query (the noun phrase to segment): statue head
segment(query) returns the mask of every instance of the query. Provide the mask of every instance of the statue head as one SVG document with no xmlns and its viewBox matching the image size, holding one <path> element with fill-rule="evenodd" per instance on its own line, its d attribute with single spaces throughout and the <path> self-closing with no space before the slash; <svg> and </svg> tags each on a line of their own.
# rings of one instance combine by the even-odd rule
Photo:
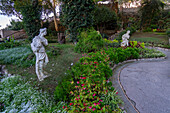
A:
<svg viewBox="0 0 170 113">
<path fill-rule="evenodd" d="M 130 34 L 130 30 L 129 31 L 128 29 L 127 34 Z"/>
<path fill-rule="evenodd" d="M 39 35 L 43 36 L 47 34 L 47 30 L 46 32 L 47 29 L 46 28 L 42 28 L 41 30 L 40 28 L 40 34 Z"/>
</svg>

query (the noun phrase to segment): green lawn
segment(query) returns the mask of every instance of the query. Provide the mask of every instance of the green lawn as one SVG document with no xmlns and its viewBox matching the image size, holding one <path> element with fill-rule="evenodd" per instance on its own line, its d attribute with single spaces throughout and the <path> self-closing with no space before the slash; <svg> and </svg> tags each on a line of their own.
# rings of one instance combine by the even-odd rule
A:
<svg viewBox="0 0 170 113">
<path fill-rule="evenodd" d="M 42 82 L 39 82 L 35 73 L 35 69 L 34 62 L 32 66 L 30 65 L 29 67 L 27 66 L 18 65 L 17 63 L 14 63 L 6 65 L 6 67 L 11 74 L 18 74 L 22 76 L 27 80 L 25 81 L 30 81 L 34 86 L 38 86 L 40 89 L 45 90 L 52 94 L 57 84 L 65 74 L 68 68 L 69 69 L 71 67 L 71 63 L 75 64 L 81 57 L 81 54 L 75 53 L 74 50 L 74 45 L 72 44 L 66 44 L 62 45 L 56 44 L 52 43 L 54 44 L 50 44 L 46 51 L 49 53 L 47 53 L 49 58 L 49 62 L 45 69 L 45 71 L 51 76 L 47 78 Z M 9 54 L 13 55 L 15 52 L 15 48 L 10 48 L 12 49 L 4 50 L 2 51 L 7 53 L 2 56 L 7 59 L 5 60 L 9 62 L 9 58 L 6 58 L 7 56 L 9 51 L 13 51 L 14 52 Z M 24 51 L 20 51 L 23 49 L 25 50 L 25 48 L 19 48 L 22 49 L 16 53 L 20 55 Z M 33 57 L 35 55 L 30 52 L 30 51 L 26 53 L 32 54 L 31 56 Z M 23 62 L 23 65 L 25 61 L 28 61 L 26 60 L 21 62 Z M 52 48 L 54 50 L 52 50 L 48 48 Z M 23 54 L 26 55 L 28 56 L 28 54 Z M 49 50 L 52 52 L 48 52 Z M 53 54 L 56 53 L 58 54 Z M 19 58 L 21 57 L 16 57 Z M 3 61 L 2 59 L 1 62 Z M 57 49 L 57 53 L 56 51 Z M 34 60 L 35 62 L 35 59 Z"/>
<path fill-rule="evenodd" d="M 160 44 L 167 45 L 168 43 L 168 38 L 165 34 L 165 33 L 150 32 L 137 32 L 133 34 L 130 38 L 130 40 L 135 41 L 143 42 L 147 43 L 158 44 L 156 45 Z"/>
</svg>

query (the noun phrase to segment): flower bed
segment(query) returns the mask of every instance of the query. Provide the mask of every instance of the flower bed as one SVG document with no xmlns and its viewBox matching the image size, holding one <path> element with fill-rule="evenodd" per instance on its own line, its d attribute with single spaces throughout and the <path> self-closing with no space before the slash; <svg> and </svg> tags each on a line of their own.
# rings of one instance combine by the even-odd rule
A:
<svg viewBox="0 0 170 113">
<path fill-rule="evenodd" d="M 131 48 L 129 47 L 125 49 L 119 48 L 111 48 L 90 53 L 88 55 L 84 54 L 83 53 L 83 57 L 79 60 L 80 62 L 73 66 L 70 71 L 67 72 L 66 79 L 63 80 L 56 88 L 55 94 L 55 98 L 58 102 L 60 100 L 69 102 L 68 103 L 68 105 L 62 107 L 65 109 L 69 112 L 113 112 L 111 111 L 117 112 L 121 112 L 121 109 L 119 108 L 120 100 L 117 96 L 117 91 L 112 87 L 112 83 L 107 80 L 112 76 L 112 71 L 110 67 L 118 63 L 128 59 L 139 58 L 139 52 L 137 48 Z M 110 93 L 113 93 L 113 98 L 110 98 L 108 103 L 105 101 Z M 111 102 L 113 103 L 111 104 L 107 104 Z"/>
</svg>

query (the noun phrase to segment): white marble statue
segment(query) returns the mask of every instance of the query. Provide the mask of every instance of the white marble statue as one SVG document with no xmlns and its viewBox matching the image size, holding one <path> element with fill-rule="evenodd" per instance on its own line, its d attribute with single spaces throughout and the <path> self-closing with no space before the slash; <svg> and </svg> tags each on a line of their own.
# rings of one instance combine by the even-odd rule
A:
<svg viewBox="0 0 170 113">
<path fill-rule="evenodd" d="M 130 35 L 130 30 L 128 30 L 127 33 L 122 36 L 122 41 L 121 46 L 125 47 L 126 45 L 129 46 L 129 41 L 128 40 L 130 37 L 129 33 Z"/>
<path fill-rule="evenodd" d="M 32 50 L 36 56 L 36 63 L 35 67 L 36 69 L 36 73 L 38 77 L 39 81 L 43 81 L 44 79 L 44 78 L 48 77 L 46 74 L 45 76 L 43 71 L 44 65 L 45 65 L 49 62 L 48 57 L 45 51 L 45 47 L 43 47 L 48 45 L 48 43 L 47 39 L 44 38 L 44 37 L 47 33 L 46 28 L 42 28 L 41 30 L 40 28 L 40 32 L 39 35 L 34 37 L 32 41 L 31 46 Z"/>
</svg>

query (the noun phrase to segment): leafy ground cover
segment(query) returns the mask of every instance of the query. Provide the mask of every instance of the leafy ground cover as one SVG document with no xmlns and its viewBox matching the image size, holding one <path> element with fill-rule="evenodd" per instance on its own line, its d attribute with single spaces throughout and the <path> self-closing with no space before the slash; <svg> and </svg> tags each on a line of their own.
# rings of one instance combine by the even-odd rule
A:
<svg viewBox="0 0 170 113">
<path fill-rule="evenodd" d="M 57 107 L 54 106 L 56 106 L 54 102 L 53 100 L 52 102 L 52 97 L 47 93 L 40 91 L 36 90 L 36 88 L 33 88 L 29 83 L 24 81 L 21 76 L 10 76 L 12 77 L 7 77 L 1 80 L 0 89 L 0 112 L 9 113 L 19 113 L 17 112 L 24 113 L 28 113 L 32 112 L 36 113 L 41 112 L 46 113 L 63 111 L 62 106 L 65 104 L 59 102 Z"/>
</svg>

